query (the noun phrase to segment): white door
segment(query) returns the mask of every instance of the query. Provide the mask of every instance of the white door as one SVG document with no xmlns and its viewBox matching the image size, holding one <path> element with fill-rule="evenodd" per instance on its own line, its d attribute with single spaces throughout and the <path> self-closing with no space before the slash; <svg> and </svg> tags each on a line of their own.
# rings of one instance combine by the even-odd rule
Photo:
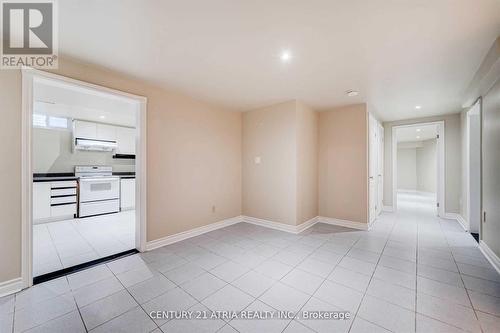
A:
<svg viewBox="0 0 500 333">
<path fill-rule="evenodd" d="M 378 186 L 377 205 L 377 214 L 380 214 L 382 212 L 383 204 L 383 195 L 384 173 L 384 129 L 382 125 L 378 123 L 378 167 L 377 165 L 378 173 L 378 180 L 377 182 Z"/>
<path fill-rule="evenodd" d="M 377 187 L 378 177 L 378 172 L 377 168 L 378 164 L 378 126 L 377 122 L 374 117 L 370 115 L 369 118 L 369 221 L 373 222 L 376 217 L 378 197 L 378 191 Z"/>
</svg>

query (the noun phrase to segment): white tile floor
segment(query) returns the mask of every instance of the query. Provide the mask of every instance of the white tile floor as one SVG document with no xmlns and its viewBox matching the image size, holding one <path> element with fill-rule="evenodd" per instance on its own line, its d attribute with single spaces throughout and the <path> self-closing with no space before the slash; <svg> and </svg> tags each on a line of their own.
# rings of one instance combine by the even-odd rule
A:
<svg viewBox="0 0 500 333">
<path fill-rule="evenodd" d="M 463 231 L 455 221 L 439 219 L 433 216 L 432 202 L 424 197 L 406 194 L 401 196 L 398 214 L 383 213 L 372 231 L 366 232 L 319 224 L 299 236 L 242 223 L 146 253 L 135 255 L 36 286 L 12 296 L 0 299 L 0 332 L 184 332 L 424 332 L 498 332 L 500 328 L 500 277 L 483 257 L 471 236 Z M 149 311 L 188 310 L 244 310 L 335 311 L 346 310 L 352 313 L 351 320 L 310 320 L 298 315 L 293 319 L 253 320 L 230 318 L 205 320 L 193 319 L 152 320 L 148 315 Z"/>
<path fill-rule="evenodd" d="M 33 274 L 37 276 L 121 252 L 135 248 L 135 211 L 131 210 L 107 215 L 39 224 L 33 225 Z"/>
</svg>

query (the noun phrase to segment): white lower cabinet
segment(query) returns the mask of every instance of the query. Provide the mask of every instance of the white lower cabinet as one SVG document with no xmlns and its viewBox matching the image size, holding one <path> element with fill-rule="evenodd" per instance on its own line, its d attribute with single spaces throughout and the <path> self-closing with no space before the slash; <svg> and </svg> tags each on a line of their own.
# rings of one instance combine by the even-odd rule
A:
<svg viewBox="0 0 500 333">
<path fill-rule="evenodd" d="M 73 218 L 77 212 L 77 181 L 54 181 L 52 182 L 33 182 L 33 220 L 35 224 L 51 221 L 55 221 Z"/>
<path fill-rule="evenodd" d="M 33 184 L 33 220 L 47 219 L 51 217 L 51 182 L 37 182 Z"/>
<path fill-rule="evenodd" d="M 121 179 L 121 185 L 120 202 L 121 210 L 135 209 L 135 179 L 128 179 L 124 178 L 126 179 Z"/>
</svg>

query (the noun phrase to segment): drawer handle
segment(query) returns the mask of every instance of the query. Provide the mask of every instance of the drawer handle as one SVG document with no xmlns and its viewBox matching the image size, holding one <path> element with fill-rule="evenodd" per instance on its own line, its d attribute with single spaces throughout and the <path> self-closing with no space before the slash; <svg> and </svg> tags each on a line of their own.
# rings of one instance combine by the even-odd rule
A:
<svg viewBox="0 0 500 333">
<path fill-rule="evenodd" d="M 71 187 L 52 187 L 51 190 L 67 189 L 75 189 L 78 187 L 74 186 L 69 186 Z"/>
<path fill-rule="evenodd" d="M 77 203 L 75 202 L 71 202 L 69 203 L 65 203 L 51 204 L 51 206 L 58 206 L 69 205 L 73 205 Z"/>
<path fill-rule="evenodd" d="M 55 198 L 70 197 L 76 197 L 76 194 L 72 194 L 68 195 L 55 195 L 51 196 L 51 198 Z"/>
</svg>

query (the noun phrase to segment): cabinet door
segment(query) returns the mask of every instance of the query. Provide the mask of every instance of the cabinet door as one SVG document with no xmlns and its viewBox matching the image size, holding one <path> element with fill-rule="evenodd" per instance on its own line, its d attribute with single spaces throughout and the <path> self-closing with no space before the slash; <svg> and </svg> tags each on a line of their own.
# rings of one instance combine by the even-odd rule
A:
<svg viewBox="0 0 500 333">
<path fill-rule="evenodd" d="M 51 217 L 51 182 L 37 182 L 33 184 L 33 219 L 36 220 L 43 219 Z"/>
<path fill-rule="evenodd" d="M 128 154 L 135 155 L 135 147 L 136 143 L 135 138 L 135 129 L 133 128 L 120 127 L 116 127 L 116 132 L 117 148 L 116 152 L 119 154 Z"/>
<path fill-rule="evenodd" d="M 121 203 L 120 205 L 122 210 L 133 209 L 135 208 L 135 179 L 121 179 L 121 194 L 120 199 Z"/>
<path fill-rule="evenodd" d="M 77 120 L 76 119 L 73 123 L 73 125 L 74 137 L 90 139 L 95 139 L 97 136 L 97 124 L 95 123 Z"/>
<path fill-rule="evenodd" d="M 112 141 L 116 141 L 116 127 L 111 125 L 100 124 L 96 124 L 97 126 L 97 139 L 102 140 Z"/>
</svg>

